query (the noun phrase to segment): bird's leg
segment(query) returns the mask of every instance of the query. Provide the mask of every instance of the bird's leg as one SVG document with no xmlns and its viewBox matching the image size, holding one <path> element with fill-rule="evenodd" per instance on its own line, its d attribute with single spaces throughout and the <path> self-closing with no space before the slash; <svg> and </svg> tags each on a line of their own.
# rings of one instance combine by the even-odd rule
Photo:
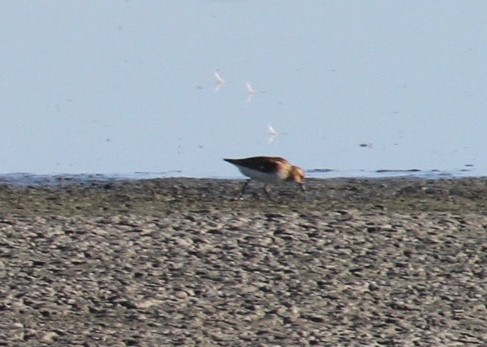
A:
<svg viewBox="0 0 487 347">
<path fill-rule="evenodd" d="M 308 195 L 306 193 L 306 189 L 304 183 L 300 183 L 301 193 L 303 198 L 306 200 L 308 199 Z"/>
<path fill-rule="evenodd" d="M 250 183 L 251 179 L 248 179 L 243 185 L 241 190 L 240 193 L 239 193 L 237 198 L 240 199 L 241 199 L 246 189 L 248 184 Z"/>
<path fill-rule="evenodd" d="M 266 188 L 268 187 L 266 183 L 264 186 L 264 191 L 267 197 L 271 200 L 272 200 L 272 196 L 270 195 L 270 191 Z"/>
</svg>

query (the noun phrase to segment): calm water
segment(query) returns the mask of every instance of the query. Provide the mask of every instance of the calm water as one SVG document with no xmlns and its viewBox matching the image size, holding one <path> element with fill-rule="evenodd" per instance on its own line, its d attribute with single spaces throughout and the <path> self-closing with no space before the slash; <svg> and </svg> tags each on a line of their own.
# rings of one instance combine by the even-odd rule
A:
<svg viewBox="0 0 487 347">
<path fill-rule="evenodd" d="M 221 158 L 260 155 L 280 155 L 308 170 L 308 175 L 316 177 L 422 175 L 432 176 L 487 176 L 487 27 L 485 21 L 487 2 L 481 1 L 296 1 L 180 0 L 158 1 L 33 1 L 4 2 L 0 16 L 0 87 L 0 174 L 24 172 L 25 176 L 63 174 L 99 174 L 103 177 L 241 177 L 237 170 Z M 2 175 L 7 180 L 24 174 Z"/>
</svg>

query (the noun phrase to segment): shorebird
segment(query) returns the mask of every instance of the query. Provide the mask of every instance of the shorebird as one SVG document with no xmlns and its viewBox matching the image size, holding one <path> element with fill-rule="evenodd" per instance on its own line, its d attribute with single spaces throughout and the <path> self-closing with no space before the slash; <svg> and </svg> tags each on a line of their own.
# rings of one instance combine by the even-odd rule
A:
<svg viewBox="0 0 487 347">
<path fill-rule="evenodd" d="M 277 157 L 257 156 L 259 157 L 254 157 L 239 159 L 223 159 L 226 161 L 234 165 L 239 169 L 241 173 L 249 178 L 244 184 L 238 196 L 240 198 L 242 197 L 250 181 L 254 180 L 264 182 L 264 192 L 270 199 L 270 194 L 267 188 L 267 184 L 272 183 L 291 182 L 295 182 L 300 185 L 302 191 L 305 191 L 304 182 L 304 171 L 300 168 L 293 165 L 283 158 Z"/>
</svg>

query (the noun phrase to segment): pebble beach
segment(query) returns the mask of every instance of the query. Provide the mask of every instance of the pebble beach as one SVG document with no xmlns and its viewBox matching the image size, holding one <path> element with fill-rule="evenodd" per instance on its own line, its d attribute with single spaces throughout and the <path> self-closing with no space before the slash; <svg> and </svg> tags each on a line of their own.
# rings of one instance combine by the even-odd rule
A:
<svg viewBox="0 0 487 347">
<path fill-rule="evenodd" d="M 312 179 L 307 181 L 307 192 L 303 195 L 295 185 L 274 186 L 269 200 L 258 183 L 251 183 L 243 200 L 234 200 L 243 180 L 166 178 L 114 182 L 64 183 L 56 185 L 24 186 L 0 185 L 0 346 L 389 346 L 487 346 L 487 178 L 436 179 L 404 178 L 364 179 Z"/>
</svg>

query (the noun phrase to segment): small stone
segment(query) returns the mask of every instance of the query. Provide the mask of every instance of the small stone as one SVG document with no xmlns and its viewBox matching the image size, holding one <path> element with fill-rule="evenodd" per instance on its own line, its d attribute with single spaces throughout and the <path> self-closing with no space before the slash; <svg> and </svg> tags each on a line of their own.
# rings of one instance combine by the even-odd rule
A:
<svg viewBox="0 0 487 347">
<path fill-rule="evenodd" d="M 49 332 L 45 334 L 44 335 L 41 339 L 42 342 L 49 343 L 54 343 L 59 337 L 59 335 L 55 332 Z"/>
<path fill-rule="evenodd" d="M 179 290 L 181 291 L 176 292 L 175 296 L 177 297 L 175 298 L 181 299 L 185 299 L 189 296 L 187 292 L 183 290 Z"/>
</svg>

